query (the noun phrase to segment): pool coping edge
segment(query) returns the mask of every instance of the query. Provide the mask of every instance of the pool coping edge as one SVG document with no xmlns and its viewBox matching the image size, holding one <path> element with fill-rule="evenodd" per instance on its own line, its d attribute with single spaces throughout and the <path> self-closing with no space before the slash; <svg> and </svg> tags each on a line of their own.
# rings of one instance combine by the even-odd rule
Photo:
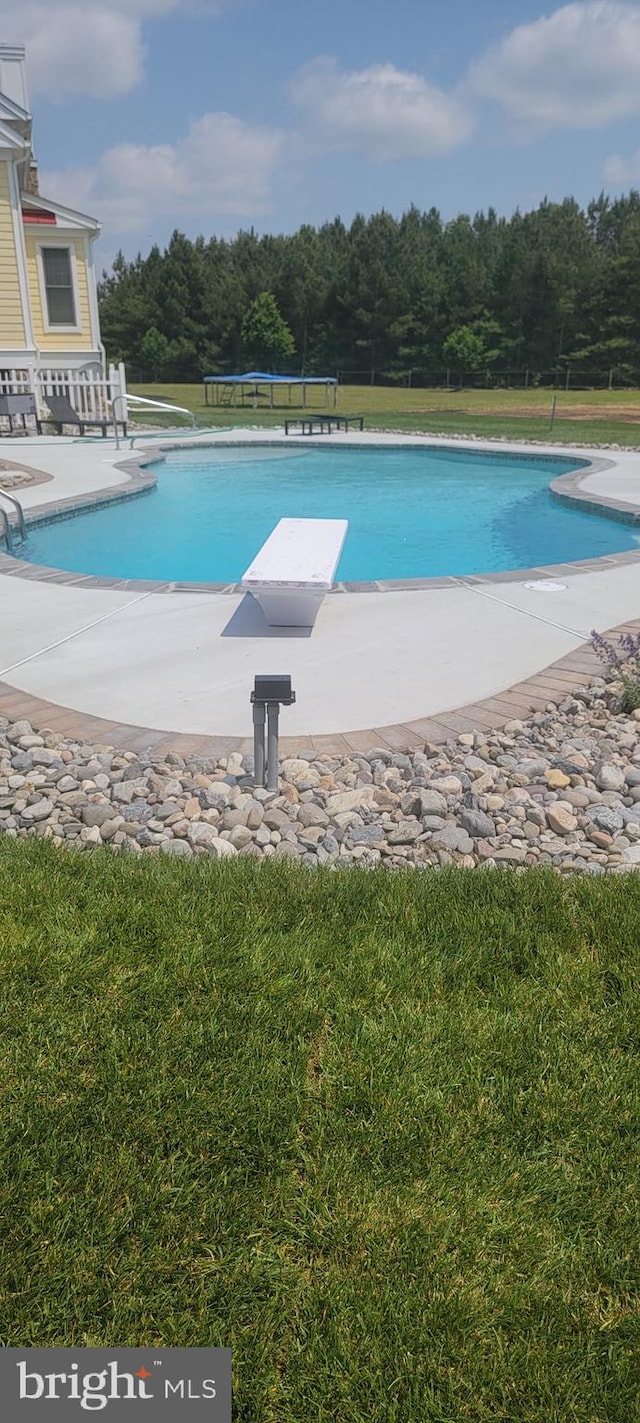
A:
<svg viewBox="0 0 640 1423">
<path fill-rule="evenodd" d="M 316 735 L 282 736 L 280 743 L 281 758 L 303 752 L 345 757 L 379 748 L 394 752 L 404 752 L 456 739 L 462 733 L 499 731 L 511 720 L 525 721 L 532 715 L 560 702 L 591 680 L 603 666 L 589 641 L 539 671 L 493 695 L 424 717 L 378 727 Z M 112 721 L 44 700 L 0 680 L 0 715 L 10 722 L 25 719 L 39 732 L 48 731 L 62 739 L 108 746 L 116 750 L 149 754 L 157 758 L 170 752 L 195 759 L 218 758 L 235 753 L 252 754 L 254 740 L 248 736 L 189 734 Z M 603 634 L 607 637 L 640 632 L 640 618 L 620 624 Z"/>
<path fill-rule="evenodd" d="M 114 468 L 127 476 L 124 482 L 109 489 L 100 489 L 33 507 L 23 512 L 27 527 L 40 527 L 86 512 L 108 507 L 152 492 L 158 479 L 146 467 L 162 461 L 168 452 L 181 449 L 250 448 L 257 442 L 239 438 L 219 444 L 163 442 L 154 448 L 141 449 L 138 456 L 115 463 Z M 521 581 L 553 575 L 570 577 L 640 561 L 640 548 L 597 557 L 529 568 L 427 578 L 336 582 L 326 596 L 348 593 L 382 593 L 439 589 L 458 586 L 465 582 L 475 585 Z M 112 577 L 71 571 L 30 562 L 0 550 L 0 575 L 76 587 L 159 593 L 201 593 L 246 595 L 246 590 L 234 582 L 193 582 Z M 550 447 L 550 452 L 523 444 L 520 450 L 541 462 L 551 457 L 581 460 L 583 467 L 555 477 L 549 484 L 550 493 L 560 503 L 579 506 L 581 510 L 629 524 L 640 524 L 640 507 L 581 489 L 583 479 L 616 468 L 616 460 L 604 457 L 589 458 L 585 453 L 565 454 L 560 447 Z M 461 442 L 434 444 L 431 435 L 403 441 L 402 448 L 460 449 Z M 268 442 L 272 447 L 309 447 L 309 441 L 289 437 L 288 441 L 274 439 Z M 356 440 L 331 440 L 323 437 L 322 446 L 363 448 Z M 507 459 L 519 452 L 495 448 L 487 441 L 487 453 Z M 475 443 L 469 447 L 469 453 L 484 453 Z M 367 444 L 367 448 L 390 448 L 386 445 Z"/>
</svg>

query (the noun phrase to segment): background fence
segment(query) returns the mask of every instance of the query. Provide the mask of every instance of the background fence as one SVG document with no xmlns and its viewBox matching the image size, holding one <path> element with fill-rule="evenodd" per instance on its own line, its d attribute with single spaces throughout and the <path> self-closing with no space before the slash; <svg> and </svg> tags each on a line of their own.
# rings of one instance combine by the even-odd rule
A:
<svg viewBox="0 0 640 1423">
<path fill-rule="evenodd" d="M 479 370 L 459 372 L 452 370 L 428 371 L 415 367 L 403 370 L 385 371 L 341 368 L 336 373 L 342 385 L 369 385 L 385 387 L 446 389 L 527 389 L 544 388 L 560 390 L 636 389 L 640 386 L 640 368 L 634 370 L 627 368 L 623 371 L 612 368 L 601 372 L 575 370 L 569 367 L 551 371 L 539 371 L 532 369 Z"/>
<path fill-rule="evenodd" d="M 334 374 L 343 385 L 456 390 L 461 389 L 525 389 L 544 388 L 556 390 L 640 389 L 640 368 L 609 369 L 598 371 L 590 371 L 564 366 L 560 369 L 541 371 L 531 368 L 485 369 L 459 372 L 452 369 L 429 370 L 415 366 L 410 368 L 374 369 L 343 365 L 332 371 L 330 364 L 326 363 L 319 369 L 309 368 L 304 372 L 307 376 Z M 200 384 L 203 375 L 181 371 L 168 366 L 160 372 L 141 366 L 130 366 L 128 371 L 130 382 L 141 385 Z M 228 372 L 209 368 L 202 374 L 218 374 L 222 380 Z M 288 369 L 279 373 L 293 376 L 299 373 Z"/>
</svg>

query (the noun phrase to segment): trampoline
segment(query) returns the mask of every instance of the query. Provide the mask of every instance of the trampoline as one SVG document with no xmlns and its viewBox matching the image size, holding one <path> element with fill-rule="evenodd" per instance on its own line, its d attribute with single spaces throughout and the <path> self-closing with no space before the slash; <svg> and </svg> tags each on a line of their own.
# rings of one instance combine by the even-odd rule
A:
<svg viewBox="0 0 640 1423">
<path fill-rule="evenodd" d="M 338 381 L 336 377 L 276 375 L 262 372 L 247 372 L 243 374 L 204 376 L 205 405 L 232 406 L 251 404 L 256 409 L 263 401 L 272 409 L 285 405 L 292 407 L 292 392 L 298 387 L 300 394 L 295 404 L 307 408 L 307 388 L 324 387 L 324 406 L 336 409 L 338 394 Z M 278 401 L 275 397 L 279 389 L 287 392 L 287 400 Z"/>
</svg>

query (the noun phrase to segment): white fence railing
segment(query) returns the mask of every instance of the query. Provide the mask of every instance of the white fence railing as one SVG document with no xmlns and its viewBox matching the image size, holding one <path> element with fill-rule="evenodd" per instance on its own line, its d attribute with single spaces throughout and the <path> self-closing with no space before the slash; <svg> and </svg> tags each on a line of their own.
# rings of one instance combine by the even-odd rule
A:
<svg viewBox="0 0 640 1423">
<path fill-rule="evenodd" d="M 81 420 L 110 420 L 113 400 L 118 397 L 125 398 L 119 400 L 119 417 L 124 403 L 125 411 L 121 418 L 126 418 L 126 386 L 123 378 L 125 369 L 111 367 L 107 380 L 102 372 L 39 369 L 36 378 L 36 393 L 38 405 L 42 407 L 46 405 L 47 395 L 65 395 Z"/>
<path fill-rule="evenodd" d="M 38 371 L 36 393 L 38 405 L 43 411 L 49 395 L 65 396 L 81 419 L 96 420 L 109 418 L 110 385 L 101 374 L 99 379 L 92 375 L 59 370 L 45 370 Z"/>
<path fill-rule="evenodd" d="M 66 396 L 79 418 L 89 421 L 113 419 L 113 402 L 117 401 L 118 420 L 126 420 L 128 413 L 125 367 L 110 365 L 107 375 L 99 366 L 83 369 L 43 367 L 0 369 L 0 395 L 35 393 L 39 418 L 47 419 L 47 395 Z"/>
<path fill-rule="evenodd" d="M 0 369 L 0 394 L 23 394 L 30 393 L 32 389 L 32 380 L 31 373 L 26 369 Z"/>
</svg>

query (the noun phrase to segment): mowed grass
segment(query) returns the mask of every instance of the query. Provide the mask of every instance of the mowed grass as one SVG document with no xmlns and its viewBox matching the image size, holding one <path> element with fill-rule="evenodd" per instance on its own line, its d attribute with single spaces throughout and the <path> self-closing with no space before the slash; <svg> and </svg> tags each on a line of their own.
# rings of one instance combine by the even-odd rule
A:
<svg viewBox="0 0 640 1423">
<path fill-rule="evenodd" d="M 308 873 L 285 865 L 221 864 L 65 854 L 39 841 L 0 845 L 0 979 L 2 998 L 2 1345 L 231 1345 L 237 1423 L 630 1423 L 639 1416 L 637 1245 L 640 1013 L 638 991 L 639 877 L 561 880 L 548 873 Z"/>
<path fill-rule="evenodd" d="M 340 386 L 338 408 L 341 413 L 363 413 L 367 429 L 390 429 L 410 432 L 474 434 L 490 438 L 507 437 L 514 440 L 539 440 L 562 444 L 614 444 L 640 446 L 640 391 L 601 391 L 557 392 L 556 419 L 551 432 L 552 391 L 539 389 L 506 391 L 394 389 L 390 388 Z M 284 405 L 271 412 L 265 399 L 259 400 L 255 409 L 249 401 L 242 407 L 205 406 L 203 385 L 132 386 L 132 393 L 185 406 L 195 414 L 199 424 L 207 428 L 260 425 L 267 427 L 281 425 L 286 415 L 297 416 L 300 407 Z M 308 392 L 308 413 L 325 411 L 324 392 Z M 150 423 L 156 416 L 146 410 L 134 418 Z M 157 424 L 176 420 L 157 412 Z"/>
</svg>

